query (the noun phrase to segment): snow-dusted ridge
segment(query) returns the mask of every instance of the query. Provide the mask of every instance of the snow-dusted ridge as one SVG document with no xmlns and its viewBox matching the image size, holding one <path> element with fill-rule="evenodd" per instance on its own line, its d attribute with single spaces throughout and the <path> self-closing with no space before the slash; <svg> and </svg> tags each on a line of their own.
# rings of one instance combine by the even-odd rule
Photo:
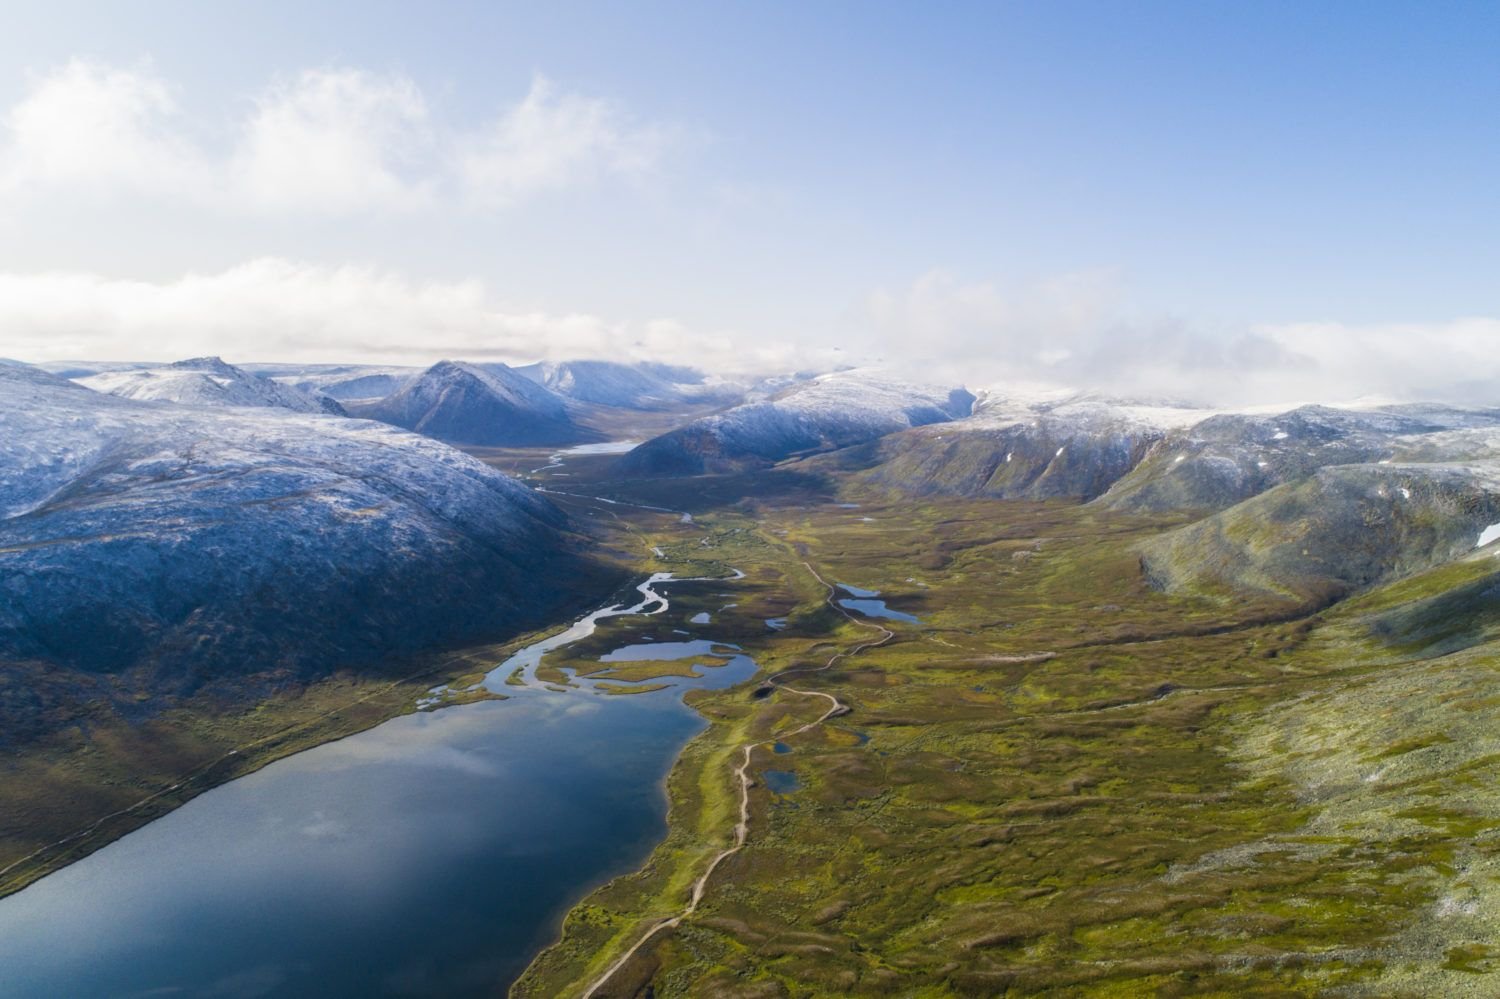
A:
<svg viewBox="0 0 1500 999">
<path fill-rule="evenodd" d="M 327 396 L 341 402 L 377 400 L 391 395 L 421 373 L 423 369 L 409 366 L 316 364 L 310 365 L 259 363 L 241 365 L 246 370 L 311 394 Z"/>
<path fill-rule="evenodd" d="M 129 399 L 159 401 L 195 406 L 278 407 L 298 412 L 346 415 L 343 407 L 335 400 L 258 376 L 214 356 L 186 360 L 156 367 L 107 371 L 76 379 L 80 384 L 97 391 Z"/>
<path fill-rule="evenodd" d="M 267 408 L 204 408 L 134 401 L 98 393 L 32 368 L 0 364 L 0 660 L 43 661 L 84 671 L 135 671 L 148 693 L 163 689 L 151 677 L 172 676 L 171 689 L 188 689 L 223 675 L 280 670 L 302 673 L 528 624 L 567 595 L 564 581 L 578 566 L 558 533 L 565 518 L 534 491 L 446 445 L 378 424 Z"/>
<path fill-rule="evenodd" d="M 654 363 L 624 363 L 596 360 L 572 360 L 559 362 L 544 362 L 518 367 L 514 371 L 567 398 L 583 403 L 635 410 L 661 410 L 689 404 L 727 404 L 744 397 L 746 386 L 706 375 L 691 368 Z"/>
<path fill-rule="evenodd" d="M 475 446 L 561 445 L 599 440 L 602 436 L 575 423 L 567 400 L 503 364 L 476 365 L 464 362 L 444 361 L 432 366 L 392 395 L 371 404 L 350 404 L 351 413 L 395 425 L 452 443 Z"/>
<path fill-rule="evenodd" d="M 750 402 L 702 419 L 642 444 L 619 462 L 621 474 L 648 475 L 679 475 L 732 470 L 771 463 L 799 453 L 844 448 L 913 427 L 950 421 L 969 415 L 974 397 L 961 388 L 909 384 L 880 371 L 850 370 L 798 380 L 763 401 Z"/>
</svg>

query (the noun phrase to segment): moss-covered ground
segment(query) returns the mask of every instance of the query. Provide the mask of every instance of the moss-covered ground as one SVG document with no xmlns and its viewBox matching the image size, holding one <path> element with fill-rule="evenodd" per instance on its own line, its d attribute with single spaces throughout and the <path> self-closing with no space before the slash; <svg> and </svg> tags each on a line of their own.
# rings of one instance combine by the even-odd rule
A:
<svg viewBox="0 0 1500 999">
<path fill-rule="evenodd" d="M 692 541 L 660 514 L 638 515 L 642 541 L 672 558 L 712 558 L 745 569 L 746 580 L 673 603 L 673 612 L 714 611 L 714 637 L 733 635 L 770 671 L 818 663 L 867 636 L 829 610 L 804 560 L 826 578 L 872 589 L 923 624 L 893 624 L 896 640 L 797 684 L 832 693 L 854 710 L 796 737 L 782 735 L 820 713 L 818 704 L 758 685 L 689 695 L 711 726 L 685 750 L 670 778 L 671 833 L 644 869 L 595 891 L 570 914 L 559 940 L 512 990 L 518 996 L 579 996 L 657 921 L 682 912 L 691 881 L 730 839 L 738 802 L 732 772 L 741 746 L 757 742 L 751 769 L 793 772 L 798 789 L 782 794 L 756 781 L 747 846 L 717 869 L 695 914 L 653 937 L 595 996 L 1372 995 L 1495 995 L 1500 879 L 1500 686 L 1493 649 L 1483 645 L 1424 659 L 1390 615 L 1484 575 L 1484 568 L 1444 569 L 1324 610 L 1290 600 L 1159 593 L 1144 576 L 1138 546 L 1181 522 L 1116 515 L 1064 503 L 908 502 L 772 474 L 760 482 L 712 481 L 722 507 L 698 504 Z M 694 484 L 600 484 L 614 498 L 665 505 Z"/>
<path fill-rule="evenodd" d="M 710 725 L 684 751 L 669 777 L 670 833 L 645 866 L 585 897 L 513 991 L 518 996 L 580 996 L 657 922 L 682 913 L 693 882 L 732 838 L 740 801 L 733 769 L 753 744 L 747 845 L 715 870 L 696 912 L 651 940 L 593 993 L 599 996 L 1097 996 L 1500 995 L 1500 683 L 1492 560 L 1470 558 L 1329 605 L 1304 597 L 1156 590 L 1142 568 L 1142 547 L 1184 520 L 1120 515 L 1072 504 L 900 499 L 797 467 L 693 481 L 611 482 L 606 458 L 572 459 L 543 477 L 617 568 L 712 578 L 672 586 L 670 611 L 652 618 L 616 618 L 548 662 L 550 683 L 581 673 L 632 694 L 721 666 L 726 658 L 601 664 L 598 657 L 620 645 L 697 634 L 739 646 L 760 663 L 759 681 L 686 695 Z M 189 702 L 139 723 L 109 715 L 0 759 L 0 892 L 11 891 L 215 785 L 280 757 L 411 709 L 434 683 L 464 688 L 534 634 L 509 643 L 366 669 L 267 692 L 250 704 Z M 809 566 L 824 578 L 871 589 L 922 624 L 893 623 L 894 641 L 811 672 L 870 636 L 831 608 Z M 852 710 L 795 736 L 828 705 L 766 684 L 765 677 L 796 669 L 795 686 L 829 692 Z M 495 463 L 534 469 L 545 455 L 493 454 Z"/>
</svg>

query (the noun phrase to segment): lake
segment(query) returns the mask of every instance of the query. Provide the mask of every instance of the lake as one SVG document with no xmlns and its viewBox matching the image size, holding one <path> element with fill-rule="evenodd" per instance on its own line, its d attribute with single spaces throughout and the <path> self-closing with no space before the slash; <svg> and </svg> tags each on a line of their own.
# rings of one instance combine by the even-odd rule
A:
<svg viewBox="0 0 1500 999">
<path fill-rule="evenodd" d="M 630 696 L 508 687 L 511 698 L 401 716 L 369 731 L 298 754 L 203 794 L 162 818 L 0 902 L 0 995 L 11 997 L 489 996 L 513 979 L 556 934 L 562 916 L 573 903 L 604 880 L 639 867 L 666 832 L 663 779 L 682 746 L 706 724 L 679 697 L 688 686 L 727 686 L 753 675 L 754 662 L 737 653 L 724 668 L 704 668 L 702 680 L 673 679 L 670 691 Z"/>
</svg>

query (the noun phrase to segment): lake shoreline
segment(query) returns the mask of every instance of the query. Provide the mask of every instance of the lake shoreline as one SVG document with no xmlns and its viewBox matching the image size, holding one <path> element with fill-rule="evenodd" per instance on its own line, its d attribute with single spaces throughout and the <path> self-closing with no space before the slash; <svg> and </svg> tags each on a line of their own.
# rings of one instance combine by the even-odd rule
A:
<svg viewBox="0 0 1500 999">
<path fill-rule="evenodd" d="M 612 582 L 606 591 L 591 590 L 586 598 L 568 601 L 547 624 L 504 639 L 406 658 L 416 669 L 395 679 L 373 679 L 349 669 L 307 684 L 291 695 L 277 695 L 244 704 L 237 711 L 242 717 L 263 712 L 285 717 L 287 723 L 245 745 L 236 744 L 210 760 L 199 761 L 187 771 L 168 777 L 154 790 L 117 809 L 88 821 L 63 837 L 0 865 L 0 901 L 167 815 L 206 792 L 252 774 L 273 763 L 367 731 L 417 709 L 417 703 L 436 681 L 451 683 L 476 672 L 474 657 L 502 658 L 554 632 L 585 610 L 618 593 L 639 573 L 610 572 Z M 186 705 L 173 708 L 146 723 L 173 727 L 206 714 Z M 128 721 L 99 727 L 106 732 L 132 730 Z M 89 752 L 91 742 L 61 751 L 66 756 Z M 53 754 L 57 747 L 43 746 L 36 753 Z"/>
</svg>

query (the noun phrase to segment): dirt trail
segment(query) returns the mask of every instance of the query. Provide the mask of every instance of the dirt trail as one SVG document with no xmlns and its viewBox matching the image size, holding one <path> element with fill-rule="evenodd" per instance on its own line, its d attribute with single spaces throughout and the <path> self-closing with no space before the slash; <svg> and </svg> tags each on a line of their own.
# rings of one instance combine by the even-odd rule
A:
<svg viewBox="0 0 1500 999">
<path fill-rule="evenodd" d="M 582 999 L 592 999 L 647 944 L 661 932 L 676 927 L 697 910 L 704 896 L 710 879 L 722 862 L 742 850 L 748 838 L 750 818 L 750 792 L 754 782 L 748 773 L 754 750 L 772 741 L 763 740 L 743 745 L 734 774 L 740 786 L 739 818 L 735 826 L 732 844 L 719 852 L 693 884 L 687 904 L 676 915 L 658 920 L 583 993 Z M 788 738 L 804 733 L 848 711 L 848 707 L 831 694 L 789 686 L 780 681 L 792 673 L 825 672 L 838 662 L 884 644 L 895 637 L 895 633 L 876 623 L 858 618 L 836 603 L 837 591 L 805 560 L 801 564 L 828 592 L 826 603 L 856 626 L 880 632 L 880 637 L 831 656 L 822 666 L 811 669 L 800 667 L 782 671 L 768 678 L 767 683 L 789 693 L 826 700 L 830 705 L 818 718 L 782 735 Z"/>
</svg>

